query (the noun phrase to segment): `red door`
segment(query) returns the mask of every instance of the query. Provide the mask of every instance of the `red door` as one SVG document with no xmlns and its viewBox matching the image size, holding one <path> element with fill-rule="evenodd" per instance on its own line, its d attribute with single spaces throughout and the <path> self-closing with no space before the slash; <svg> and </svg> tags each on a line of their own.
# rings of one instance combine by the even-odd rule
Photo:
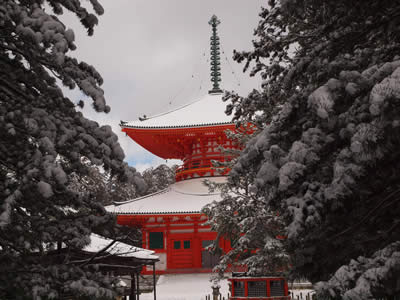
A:
<svg viewBox="0 0 400 300">
<path fill-rule="evenodd" d="M 169 239 L 168 264 L 168 268 L 170 269 L 189 268 L 193 268 L 193 238 L 187 237 L 188 238 L 182 237 L 178 237 Z"/>
</svg>

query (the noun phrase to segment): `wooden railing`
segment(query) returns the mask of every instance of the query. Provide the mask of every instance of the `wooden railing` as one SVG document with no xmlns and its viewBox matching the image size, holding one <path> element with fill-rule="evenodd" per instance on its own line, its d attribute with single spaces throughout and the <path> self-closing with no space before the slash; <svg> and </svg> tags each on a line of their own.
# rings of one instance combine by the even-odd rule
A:
<svg viewBox="0 0 400 300">
<path fill-rule="evenodd" d="M 198 177 L 219 175 L 224 175 L 229 172 L 229 169 L 221 169 L 220 171 L 213 168 L 212 160 L 217 160 L 222 162 L 227 160 L 227 158 L 221 158 L 221 156 L 216 157 L 210 157 L 195 159 L 189 161 L 184 164 L 176 169 L 175 174 L 176 181 L 180 181 L 187 178 Z"/>
</svg>

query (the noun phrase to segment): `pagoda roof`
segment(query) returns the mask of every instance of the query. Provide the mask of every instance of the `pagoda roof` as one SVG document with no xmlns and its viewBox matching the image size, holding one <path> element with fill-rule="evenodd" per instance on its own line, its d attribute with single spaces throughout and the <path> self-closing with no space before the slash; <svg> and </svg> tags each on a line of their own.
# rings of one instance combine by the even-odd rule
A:
<svg viewBox="0 0 400 300">
<path fill-rule="evenodd" d="M 227 103 L 222 101 L 222 93 L 220 94 L 209 94 L 188 104 L 182 106 L 170 111 L 149 117 L 134 121 L 121 123 L 121 127 L 130 128 L 181 128 L 229 124 L 233 124 L 232 117 L 225 114 Z"/>
<path fill-rule="evenodd" d="M 214 201 L 221 201 L 220 191 L 217 191 L 210 193 L 207 186 L 203 183 L 206 178 L 214 182 L 221 183 L 226 182 L 226 177 L 222 176 L 221 177 L 199 178 L 186 180 L 174 183 L 167 188 L 158 192 L 142 197 L 114 204 L 106 207 L 107 211 L 114 214 L 148 215 L 171 214 L 187 214 L 200 213 L 202 208 L 206 205 Z"/>
</svg>

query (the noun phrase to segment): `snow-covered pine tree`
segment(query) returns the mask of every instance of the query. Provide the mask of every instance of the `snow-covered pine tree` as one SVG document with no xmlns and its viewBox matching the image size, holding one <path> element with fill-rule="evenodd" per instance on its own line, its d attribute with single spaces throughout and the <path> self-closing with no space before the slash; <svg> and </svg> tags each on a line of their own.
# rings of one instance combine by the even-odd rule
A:
<svg viewBox="0 0 400 300">
<path fill-rule="evenodd" d="M 272 209 L 267 205 L 262 193 L 258 193 L 258 190 L 254 188 L 253 183 L 257 174 L 251 168 L 244 172 L 234 182 L 218 183 L 206 180 L 205 182 L 211 191 L 220 190 L 222 201 L 208 204 L 202 210 L 208 217 L 213 230 L 217 231 L 218 235 L 213 245 L 212 249 L 215 254 L 222 254 L 218 246 L 221 238 L 230 241 L 233 248 L 229 253 L 225 253 L 219 263 L 214 270 L 221 279 L 227 270 L 243 270 L 243 266 L 247 266 L 249 275 L 266 275 L 287 274 L 289 258 L 283 247 L 282 242 L 285 232 L 285 225 L 277 210 Z M 257 120 L 257 115 L 255 114 L 245 120 L 242 116 L 237 123 L 238 128 L 234 131 L 226 131 L 226 135 L 236 147 L 231 149 L 220 146 L 219 151 L 232 158 L 227 162 L 212 161 L 216 169 L 231 169 L 237 164 L 241 151 L 250 140 L 258 134 L 264 125 Z M 230 93 L 225 99 L 230 99 L 234 93 Z M 271 174 L 266 176 L 275 177 L 274 169 Z M 263 232 L 263 236 L 260 236 L 259 232 Z M 258 255 L 252 255 L 256 251 Z M 252 96 L 257 92 L 253 91 Z"/>
<path fill-rule="evenodd" d="M 100 166 L 94 165 L 87 159 L 83 159 L 83 164 L 87 166 L 86 171 L 82 174 L 75 173 L 71 174 L 71 179 L 68 186 L 70 189 L 83 195 L 92 197 L 98 202 L 105 206 L 112 204 L 113 202 L 124 201 L 145 195 L 148 188 L 144 178 L 132 167 L 128 167 L 132 173 L 136 175 L 134 178 L 134 184 L 129 181 L 123 181 L 117 176 L 111 176 L 110 171 L 106 171 Z"/>
<path fill-rule="evenodd" d="M 70 249 L 80 249 L 88 243 L 91 231 L 109 219 L 102 206 L 93 199 L 68 187 L 71 174 L 84 174 L 86 166 L 82 162 L 83 157 L 89 159 L 91 163 L 100 165 L 114 176 L 137 183 L 138 174 L 123 162 L 124 154 L 110 126 L 101 126 L 85 118 L 70 100 L 64 97 L 55 78 L 71 89 L 77 87 L 84 93 L 92 98 L 94 109 L 99 112 L 109 112 L 101 87 L 102 77 L 92 66 L 68 56 L 68 51 L 76 49 L 73 31 L 65 26 L 56 16 L 68 10 L 77 16 L 90 35 L 98 21 L 96 16 L 88 11 L 76 0 L 23 1 L 5 0 L 0 2 L 0 122 L 0 221 L 0 299 L 29 299 L 58 298 L 62 292 L 93 298 L 111 298 L 113 294 L 112 280 L 89 267 L 68 265 L 68 257 L 49 256 L 58 246 Z M 95 0 L 90 0 L 95 14 L 101 15 L 104 8 Z"/>
<path fill-rule="evenodd" d="M 175 182 L 175 171 L 177 167 L 176 165 L 172 166 L 171 168 L 164 164 L 162 164 L 154 168 L 152 167 L 145 170 L 142 174 L 144 180 L 147 186 L 146 194 L 150 194 L 166 188 Z"/>
<path fill-rule="evenodd" d="M 257 243 L 249 245 L 249 249 L 261 249 L 250 254 L 261 261 L 259 269 L 256 264 L 249 267 L 256 271 L 263 271 L 264 247 L 268 247 L 269 231 L 264 230 L 267 212 L 277 212 L 285 224 L 287 238 L 281 242 L 285 253 L 290 254 L 293 276 L 304 276 L 315 282 L 321 281 L 317 286 L 319 295 L 335 298 L 352 299 L 375 299 L 385 295 L 393 295 L 400 292 L 400 197 L 400 51 L 400 4 L 396 1 L 359 0 L 353 1 L 270 0 L 260 14 L 261 19 L 255 32 L 254 49 L 247 52 L 236 52 L 233 57 L 239 62 L 245 62 L 245 68 L 252 67 L 251 75 L 260 74 L 263 80 L 262 91 L 251 93 L 245 100 L 232 93 L 233 105 L 229 107 L 236 119 L 243 122 L 256 118 L 260 124 L 269 124 L 249 142 L 230 173 L 230 184 L 239 191 L 243 177 L 251 179 L 247 189 L 254 196 L 242 201 L 236 206 L 235 201 L 221 203 L 214 208 L 219 210 L 213 217 L 219 231 L 223 233 L 224 228 L 218 218 L 225 216 L 228 223 L 246 225 L 250 232 L 244 231 L 240 239 Z"/>
</svg>

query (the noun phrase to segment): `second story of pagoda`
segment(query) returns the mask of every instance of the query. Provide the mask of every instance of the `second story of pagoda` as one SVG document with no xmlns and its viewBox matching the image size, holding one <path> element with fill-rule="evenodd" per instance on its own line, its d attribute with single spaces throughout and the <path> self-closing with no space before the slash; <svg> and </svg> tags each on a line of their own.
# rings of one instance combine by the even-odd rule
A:
<svg viewBox="0 0 400 300">
<path fill-rule="evenodd" d="M 225 114 L 226 103 L 222 101 L 223 92 L 219 85 L 221 80 L 220 65 L 220 55 L 219 38 L 217 34 L 217 27 L 219 20 L 214 15 L 209 23 L 212 27 L 212 31 L 210 53 L 212 89 L 203 97 L 178 108 L 155 116 L 139 118 L 139 120 L 128 122 L 121 122 L 120 126 L 125 133 L 140 145 L 155 155 L 165 159 L 178 159 L 183 161 L 183 165 L 176 170 L 176 181 L 194 178 L 226 175 L 227 169 L 218 170 L 213 167 L 212 161 L 226 161 L 232 158 L 221 152 L 221 146 L 228 149 L 236 147 L 226 136 L 226 130 L 235 130 L 235 125 L 230 117 Z"/>
</svg>

